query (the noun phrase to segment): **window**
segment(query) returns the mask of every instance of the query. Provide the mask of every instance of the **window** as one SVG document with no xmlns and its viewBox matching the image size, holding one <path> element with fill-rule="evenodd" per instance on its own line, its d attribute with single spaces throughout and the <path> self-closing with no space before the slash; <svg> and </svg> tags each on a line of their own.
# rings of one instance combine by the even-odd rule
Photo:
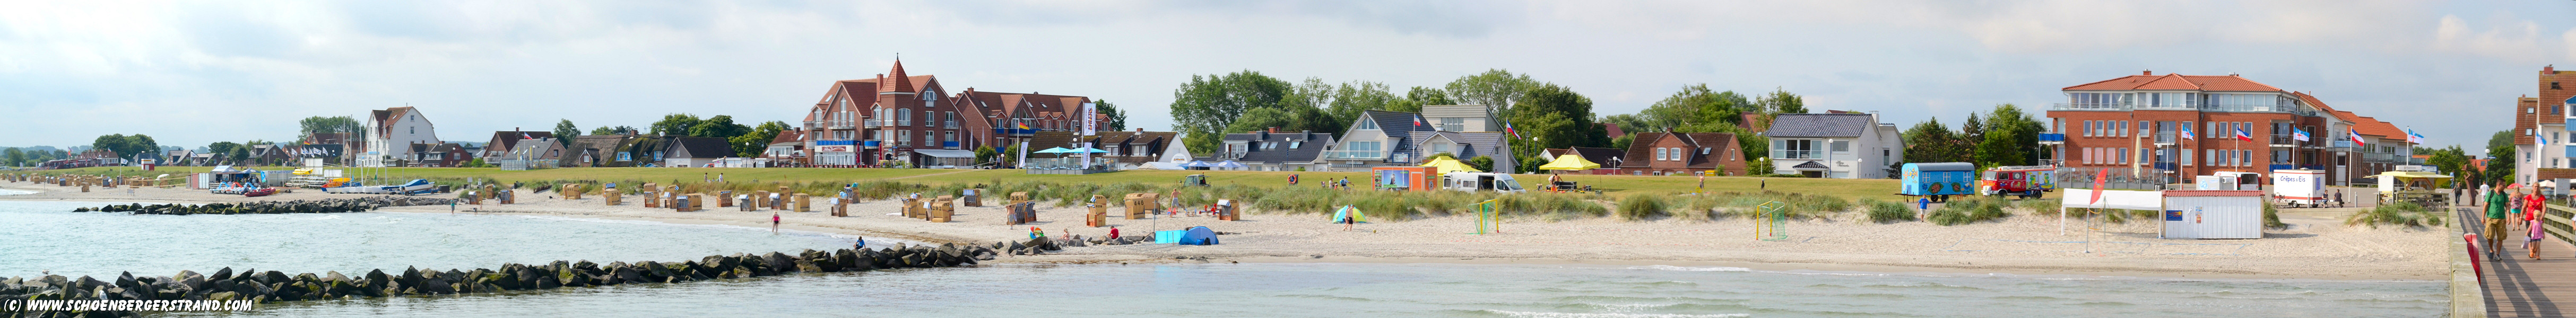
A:
<svg viewBox="0 0 2576 318">
<path fill-rule="evenodd" d="M 1372 119 L 1368 118 L 1362 118 L 1356 128 L 1357 129 L 1365 129 L 1370 130 L 1379 129 Z"/>
<path fill-rule="evenodd" d="M 1302 141 L 1290 141 L 1288 145 L 1288 149 L 1299 149 L 1302 144 Z"/>
<path fill-rule="evenodd" d="M 1816 153 L 1815 140 L 1774 140 L 1773 151 L 1773 158 L 1798 159 L 1816 159 L 1820 155 Z"/>
<path fill-rule="evenodd" d="M 1437 128 L 1442 131 L 1465 131 L 1464 122 L 1464 118 L 1452 117 L 1438 118 L 1439 122 Z"/>
<path fill-rule="evenodd" d="M 911 112 L 907 110 L 899 109 L 894 110 L 896 121 L 896 126 L 909 126 L 911 121 Z"/>
<path fill-rule="evenodd" d="M 1830 148 L 1833 153 L 1850 153 L 1849 141 L 1836 140 L 1830 142 Z"/>
<path fill-rule="evenodd" d="M 2191 149 L 2181 149 L 2179 157 L 2180 161 L 2180 165 L 2194 165 L 2194 157 L 2196 154 L 2197 150 Z"/>
<path fill-rule="evenodd" d="M 907 130 L 898 130 L 896 140 L 898 146 L 908 146 L 912 140 L 911 131 Z"/>
<path fill-rule="evenodd" d="M 2128 129 L 2126 121 L 2114 121 L 2111 134 L 2115 136 L 2128 136 Z"/>
<path fill-rule="evenodd" d="M 1446 143 L 1436 143 L 1432 145 L 1432 153 L 1448 153 L 1457 154 L 1450 151 L 1451 145 Z"/>
<path fill-rule="evenodd" d="M 1376 141 L 1352 141 L 1347 150 L 1358 151 L 1379 151 L 1382 142 Z"/>
</svg>

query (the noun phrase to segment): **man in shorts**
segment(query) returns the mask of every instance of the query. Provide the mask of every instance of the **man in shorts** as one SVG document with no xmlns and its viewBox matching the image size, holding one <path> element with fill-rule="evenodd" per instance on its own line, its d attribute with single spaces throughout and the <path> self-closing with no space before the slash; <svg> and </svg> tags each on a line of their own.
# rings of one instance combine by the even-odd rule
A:
<svg viewBox="0 0 2576 318">
<path fill-rule="evenodd" d="M 2505 235 L 2504 223 L 2507 218 L 2507 212 L 2510 208 L 2508 196 L 2501 193 L 2487 195 L 2486 202 L 2486 212 L 2485 229 L 2482 234 L 2482 241 L 2486 242 L 2481 248 L 2487 252 L 2489 258 L 2493 259 L 2496 254 L 2495 250 L 2499 248 Z"/>
</svg>

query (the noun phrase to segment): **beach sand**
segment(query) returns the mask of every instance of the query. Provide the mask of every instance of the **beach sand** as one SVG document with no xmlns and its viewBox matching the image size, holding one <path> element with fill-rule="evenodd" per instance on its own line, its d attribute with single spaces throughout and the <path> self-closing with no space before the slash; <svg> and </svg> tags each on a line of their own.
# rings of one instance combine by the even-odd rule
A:
<svg viewBox="0 0 2576 318">
<path fill-rule="evenodd" d="M 1823 220 L 1788 221 L 1785 241 L 1755 240 L 1754 222 L 1742 219 L 1626 221 L 1609 218 L 1564 220 L 1506 219 L 1500 233 L 1474 234 L 1475 218 L 1457 216 L 1363 223 L 1348 232 L 1321 213 L 1297 214 L 1246 213 L 1243 221 L 1222 221 L 1203 216 L 1166 216 L 1158 219 L 1126 220 L 1114 206 L 1109 223 L 1129 237 L 1202 225 L 1224 233 L 1220 246 L 1143 245 L 1072 247 L 1058 254 L 1001 258 L 1001 262 L 1074 263 L 1207 262 L 1494 263 L 1547 264 L 1658 265 L 1783 270 L 2174 277 L 2440 280 L 2449 276 L 2446 234 L 2441 228 L 2349 227 L 2340 224 L 2341 214 L 2282 213 L 2288 229 L 2267 231 L 2267 238 L 2252 240 L 2168 240 L 2155 238 L 2156 221 L 2096 225 L 2100 232 L 2087 231 L 2085 220 L 2069 220 L 2062 231 L 2056 214 L 2019 214 L 2000 221 L 1943 227 L 1924 222 L 1870 223 L 1851 213 Z M 774 212 L 781 214 L 788 229 L 969 244 L 1024 239 L 1032 225 L 1055 235 L 1105 236 L 1109 228 L 1082 227 L 1083 208 L 1040 205 L 1037 224 L 1004 226 L 1001 208 L 989 196 L 986 208 L 958 206 L 954 222 L 934 223 L 891 215 L 899 201 L 854 203 L 852 217 L 831 217 L 817 199 L 816 212 L 744 211 L 728 207 L 688 213 L 645 207 L 631 194 L 622 206 L 605 206 L 596 196 L 571 201 L 522 191 L 521 204 L 462 205 L 459 210 L 496 214 L 518 214 L 764 227 Z M 356 197 L 305 190 L 255 199 L 183 189 L 100 189 L 84 194 L 76 188 L 20 183 L 0 183 L 0 188 L 39 192 L 35 194 L 0 196 L 0 200 L 199 203 Z M 388 207 L 384 212 L 451 213 L 447 206 Z"/>
</svg>

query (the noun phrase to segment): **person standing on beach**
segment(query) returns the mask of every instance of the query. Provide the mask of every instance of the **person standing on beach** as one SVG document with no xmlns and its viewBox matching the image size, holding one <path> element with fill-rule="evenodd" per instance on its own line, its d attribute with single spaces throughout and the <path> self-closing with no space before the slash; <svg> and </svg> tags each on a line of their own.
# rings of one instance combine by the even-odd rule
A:
<svg viewBox="0 0 2576 318">
<path fill-rule="evenodd" d="M 773 212 L 773 235 L 778 234 L 780 226 L 783 223 L 781 217 L 777 212 Z"/>
<path fill-rule="evenodd" d="M 2483 233 L 2485 245 L 2481 248 L 2487 249 L 2488 258 L 2493 259 L 2497 254 L 2494 250 L 2500 247 L 2504 233 L 2504 222 L 2507 218 L 2506 214 L 2509 207 L 2508 201 L 2504 195 L 2489 194 L 2486 198 L 2486 227 Z"/>
</svg>

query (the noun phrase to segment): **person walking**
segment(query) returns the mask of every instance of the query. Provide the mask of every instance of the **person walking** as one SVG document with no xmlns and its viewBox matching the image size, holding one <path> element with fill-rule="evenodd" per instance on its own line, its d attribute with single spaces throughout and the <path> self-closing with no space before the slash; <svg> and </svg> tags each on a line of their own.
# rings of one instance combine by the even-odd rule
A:
<svg viewBox="0 0 2576 318">
<path fill-rule="evenodd" d="M 2510 207 L 2508 201 L 2505 196 L 2491 194 L 2486 197 L 2485 229 L 2482 233 L 2484 245 L 2480 247 L 2485 250 L 2489 259 L 2493 259 L 2499 254 L 2495 251 L 2500 247 L 2505 232 L 2503 222 L 2507 219 L 2506 212 Z"/>
<path fill-rule="evenodd" d="M 2540 195 L 2537 188 L 2532 188 L 2523 197 L 2523 221 L 2533 225 L 2527 228 L 2530 232 L 2526 234 L 2530 237 L 2535 238 L 2545 235 L 2537 226 L 2538 220 L 2544 212 L 2546 205 L 2544 197 Z M 2527 239 L 2525 248 L 2530 251 L 2529 256 L 2536 259 L 2538 244 L 2534 244 L 2537 239 Z"/>
</svg>

